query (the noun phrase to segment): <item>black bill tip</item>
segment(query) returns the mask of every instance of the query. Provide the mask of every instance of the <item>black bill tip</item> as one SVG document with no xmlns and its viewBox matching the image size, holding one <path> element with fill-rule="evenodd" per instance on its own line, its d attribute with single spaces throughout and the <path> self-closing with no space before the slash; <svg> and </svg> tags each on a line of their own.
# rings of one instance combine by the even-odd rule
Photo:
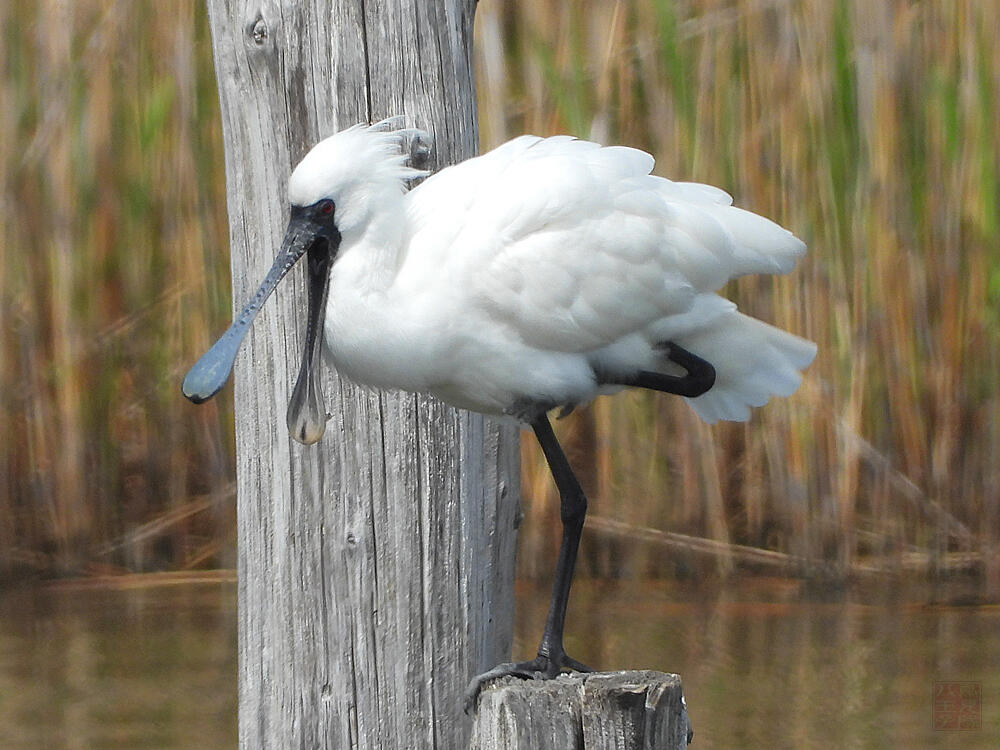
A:
<svg viewBox="0 0 1000 750">
<path fill-rule="evenodd" d="M 189 371 L 182 382 L 181 389 L 184 396 L 195 404 L 204 403 L 218 392 L 229 378 L 243 336 L 231 327 L 197 362 Z"/>
</svg>

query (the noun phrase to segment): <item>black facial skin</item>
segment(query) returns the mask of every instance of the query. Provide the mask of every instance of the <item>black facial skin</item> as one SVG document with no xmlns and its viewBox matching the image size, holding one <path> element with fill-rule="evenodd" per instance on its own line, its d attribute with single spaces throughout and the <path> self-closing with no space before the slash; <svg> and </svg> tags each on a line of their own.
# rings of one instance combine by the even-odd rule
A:
<svg viewBox="0 0 1000 750">
<path fill-rule="evenodd" d="M 329 199 L 324 199 L 307 206 L 290 206 L 289 229 L 298 222 L 304 227 L 308 226 L 313 228 L 313 237 L 331 240 L 335 236 L 338 244 L 340 235 L 336 225 L 336 207 L 333 201 Z"/>
<path fill-rule="evenodd" d="M 279 282 L 303 255 L 308 256 L 308 310 L 305 348 L 302 365 L 288 410 L 288 425 L 292 436 L 301 442 L 311 443 L 320 439 L 325 425 L 325 411 L 323 407 L 318 373 L 322 320 L 326 306 L 329 272 L 340 245 L 341 237 L 336 225 L 336 210 L 333 200 L 324 199 L 308 206 L 292 206 L 289 221 L 280 251 L 261 285 L 227 330 L 190 370 L 182 383 L 182 393 L 194 403 L 202 403 L 216 394 L 229 377 L 240 345 L 256 315 Z"/>
</svg>

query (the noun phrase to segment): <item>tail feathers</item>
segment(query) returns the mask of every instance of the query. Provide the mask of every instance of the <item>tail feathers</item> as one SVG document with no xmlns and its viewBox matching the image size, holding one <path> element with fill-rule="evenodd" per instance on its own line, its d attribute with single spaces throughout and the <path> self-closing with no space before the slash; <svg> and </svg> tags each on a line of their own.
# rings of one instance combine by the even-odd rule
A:
<svg viewBox="0 0 1000 750">
<path fill-rule="evenodd" d="M 796 391 L 802 380 L 801 372 L 813 361 L 818 347 L 813 343 L 738 312 L 732 311 L 716 318 L 709 326 L 675 337 L 673 341 L 711 363 L 716 368 L 716 383 L 706 394 L 687 401 L 704 421 L 711 424 L 720 420 L 745 421 L 750 418 L 750 407 L 761 407 L 773 396 L 789 396 Z"/>
<path fill-rule="evenodd" d="M 733 267 L 730 272 L 730 279 L 749 274 L 768 273 L 782 274 L 790 272 L 794 267 L 797 259 L 804 254 L 806 247 L 804 243 L 787 230 L 769 219 L 739 208 L 730 206 L 712 206 L 709 210 L 726 230 L 733 242 Z"/>
<path fill-rule="evenodd" d="M 782 274 L 791 271 L 806 249 L 805 244 L 790 232 L 769 219 L 731 205 L 731 198 L 721 190 L 693 183 L 674 183 L 662 178 L 648 177 L 619 186 L 616 204 L 621 210 L 642 215 L 650 210 L 647 206 L 653 188 L 662 202 L 659 215 L 664 220 L 664 245 L 661 249 L 694 287 L 702 291 L 718 290 L 729 280 L 748 274 Z M 629 191 L 625 186 L 635 186 Z"/>
</svg>

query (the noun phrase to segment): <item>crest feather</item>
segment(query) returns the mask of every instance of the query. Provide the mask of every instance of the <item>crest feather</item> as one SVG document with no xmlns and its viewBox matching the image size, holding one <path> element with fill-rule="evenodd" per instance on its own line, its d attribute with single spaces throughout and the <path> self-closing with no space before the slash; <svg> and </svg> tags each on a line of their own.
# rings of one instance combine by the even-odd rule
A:
<svg viewBox="0 0 1000 750">
<path fill-rule="evenodd" d="M 297 205 L 309 205 L 324 198 L 336 198 L 338 191 L 361 180 L 404 190 L 407 184 L 430 175 L 429 171 L 421 168 L 428 160 L 432 145 L 432 138 L 428 132 L 414 127 L 402 127 L 404 120 L 403 116 L 394 116 L 370 125 L 358 124 L 330 136 L 316 144 L 297 165 L 289 179 L 288 190 L 290 202 Z"/>
</svg>

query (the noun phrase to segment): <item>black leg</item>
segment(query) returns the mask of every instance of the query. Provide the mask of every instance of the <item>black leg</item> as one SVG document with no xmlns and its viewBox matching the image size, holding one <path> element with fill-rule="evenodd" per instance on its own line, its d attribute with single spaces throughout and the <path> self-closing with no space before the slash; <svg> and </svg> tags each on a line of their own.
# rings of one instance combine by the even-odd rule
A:
<svg viewBox="0 0 1000 750">
<path fill-rule="evenodd" d="M 547 416 L 543 414 L 532 425 L 560 494 L 560 514 L 563 532 L 554 579 L 552 596 L 543 636 L 538 652 L 539 657 L 549 660 L 549 677 L 555 676 L 563 665 L 576 670 L 575 661 L 566 656 L 563 646 L 563 636 L 567 604 L 587 507 L 587 500 L 554 434 Z"/>
<path fill-rule="evenodd" d="M 617 384 L 644 388 L 693 398 L 702 395 L 714 385 L 716 375 L 714 367 L 709 363 L 676 344 L 667 343 L 668 350 L 667 359 L 683 367 L 688 373 L 683 376 L 675 376 L 649 371 L 640 371 L 636 375 L 616 381 L 612 384 Z"/>
<path fill-rule="evenodd" d="M 505 676 L 516 676 L 529 679 L 552 679 L 563 670 L 588 671 L 592 670 L 564 653 L 563 638 L 566 612 L 572 579 L 587 506 L 587 500 L 553 432 L 548 417 L 544 413 L 532 422 L 532 427 L 545 456 L 560 494 L 560 510 L 563 532 L 556 568 L 551 601 L 544 631 L 536 659 L 526 662 L 502 664 L 473 679 L 466 693 L 466 711 L 470 710 L 482 686 L 490 680 Z"/>
</svg>

